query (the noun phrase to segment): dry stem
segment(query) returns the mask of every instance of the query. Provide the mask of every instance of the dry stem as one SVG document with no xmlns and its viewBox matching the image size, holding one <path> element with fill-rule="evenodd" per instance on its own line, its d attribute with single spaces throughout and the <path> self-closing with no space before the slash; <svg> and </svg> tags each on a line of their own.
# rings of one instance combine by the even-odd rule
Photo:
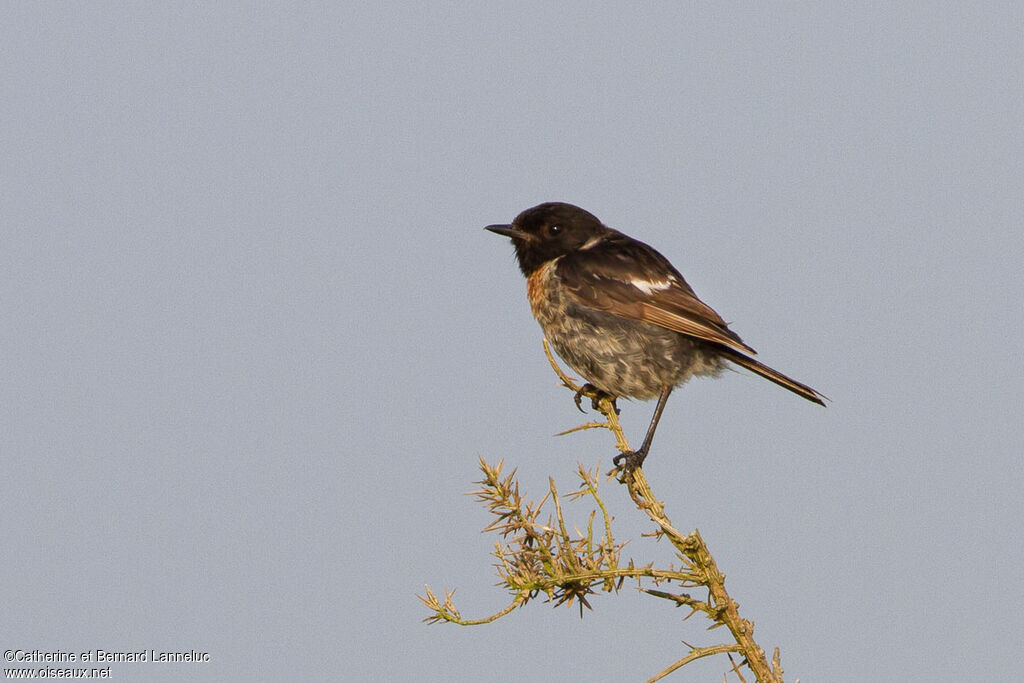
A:
<svg viewBox="0 0 1024 683">
<path fill-rule="evenodd" d="M 508 606 L 487 618 L 465 621 L 452 604 L 453 591 L 446 592 L 443 603 L 428 587 L 420 598 L 433 614 L 426 621 L 474 625 L 488 623 L 506 615 L 542 592 L 557 605 L 579 601 L 581 616 L 583 607 L 591 608 L 586 595 L 619 590 L 625 578 L 636 579 L 641 591 L 691 609 L 689 616 L 700 611 L 715 624 L 727 627 L 735 642 L 703 647 L 690 646 L 690 652 L 651 678 L 658 681 L 693 660 L 718 654 L 739 653 L 759 683 L 783 683 L 778 647 L 774 651 L 771 665 L 753 637 L 753 623 L 739 616 L 738 605 L 726 592 L 724 578 L 698 530 L 683 535 L 671 523 L 664 510 L 664 504 L 655 497 L 640 467 L 628 471 L 618 468 L 609 473 L 627 486 L 632 501 L 658 526 L 655 536 L 667 538 L 676 550 L 683 566 L 666 570 L 655 569 L 651 564 L 638 568 L 630 560 L 625 567 L 619 567 L 620 544 L 613 540 L 610 515 L 598 492 L 598 475 L 579 465 L 580 486 L 568 495 L 570 500 L 586 497 L 594 500 L 602 517 L 603 534 L 595 539 L 593 522 L 596 511 L 591 512 L 585 533 L 577 530 L 575 536 L 567 531 L 562 504 L 553 480 L 545 497 L 538 503 L 527 502 L 520 496 L 514 472 L 502 478 L 502 463 L 492 467 L 481 458 L 482 488 L 472 493 L 497 517 L 484 531 L 497 531 L 502 537 L 494 552 L 499 576 L 514 597 Z M 587 423 L 561 433 L 566 434 L 583 429 L 604 428 L 613 432 L 620 453 L 630 449 L 610 398 L 581 392 L 594 400 L 605 421 Z M 696 600 L 687 593 L 673 593 L 640 586 L 641 579 L 688 588 L 705 587 L 709 593 L 707 601 Z M 581 388 L 559 368 L 545 339 L 544 348 L 552 367 L 565 386 L 580 394 Z M 547 498 L 553 502 L 556 514 L 543 525 L 536 521 Z M 740 681 L 744 680 L 734 660 L 732 669 Z"/>
</svg>

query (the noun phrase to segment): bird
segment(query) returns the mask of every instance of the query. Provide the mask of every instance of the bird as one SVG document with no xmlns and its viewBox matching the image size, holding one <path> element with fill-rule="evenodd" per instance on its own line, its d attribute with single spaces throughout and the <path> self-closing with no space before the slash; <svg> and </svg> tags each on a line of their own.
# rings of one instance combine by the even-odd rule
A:
<svg viewBox="0 0 1024 683">
<path fill-rule="evenodd" d="M 657 426 L 672 390 L 694 376 L 718 376 L 730 363 L 745 368 L 811 402 L 824 406 L 827 398 L 816 390 L 750 357 L 756 354 L 713 309 L 700 300 L 677 269 L 663 255 L 650 246 L 602 223 L 596 216 L 578 206 L 561 202 L 546 202 L 520 212 L 510 224 L 489 224 L 485 229 L 511 239 L 518 264 L 527 281 L 527 293 L 532 312 L 548 341 L 565 361 L 588 382 L 581 391 L 616 398 L 659 399 L 640 449 L 620 453 L 613 461 L 630 469 L 640 467 L 649 453 Z"/>
</svg>

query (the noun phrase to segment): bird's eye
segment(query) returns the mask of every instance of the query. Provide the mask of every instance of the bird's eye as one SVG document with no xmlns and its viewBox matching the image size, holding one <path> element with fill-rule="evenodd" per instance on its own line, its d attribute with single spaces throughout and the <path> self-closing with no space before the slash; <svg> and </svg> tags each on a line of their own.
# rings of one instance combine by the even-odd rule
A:
<svg viewBox="0 0 1024 683">
<path fill-rule="evenodd" d="M 553 236 L 562 233 L 562 227 L 558 225 L 551 225 L 548 229 L 549 234 Z"/>
</svg>

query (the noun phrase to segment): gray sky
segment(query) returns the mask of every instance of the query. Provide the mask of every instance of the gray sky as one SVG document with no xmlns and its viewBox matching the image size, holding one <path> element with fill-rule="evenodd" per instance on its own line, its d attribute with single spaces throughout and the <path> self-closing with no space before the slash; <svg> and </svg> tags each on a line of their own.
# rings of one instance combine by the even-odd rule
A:
<svg viewBox="0 0 1024 683">
<path fill-rule="evenodd" d="M 607 433 L 551 437 L 582 419 L 547 367 L 508 243 L 481 229 L 545 200 L 571 201 L 663 252 L 766 361 L 834 399 L 825 411 L 744 372 L 693 382 L 672 396 L 645 471 L 678 527 L 701 530 L 763 647 L 781 646 L 788 681 L 1021 680 L 1024 591 L 1021 271 L 1024 215 L 1024 11 L 1018 3 L 812 5 L 464 3 L 313 6 L 7 3 L 0 12 L 0 392 L 2 649 L 43 650 L 195 650 L 211 652 L 209 664 L 113 664 L 115 680 L 640 680 L 684 655 L 685 645 L 719 642 L 696 618 L 632 591 L 596 597 L 587 616 L 536 602 L 485 628 L 426 627 L 416 592 L 454 586 L 464 616 L 483 616 L 506 604 L 492 571 L 486 513 L 469 499 L 479 454 L 519 469 L 524 489 L 539 499 L 550 475 L 568 490 L 577 462 L 607 467 L 615 448 Z M 619 486 L 604 485 L 622 539 L 647 529 Z M 623 403 L 627 433 L 639 443 L 654 403 Z M 728 662 L 713 658 L 682 670 L 676 680 L 720 680 Z M 668 547 L 637 539 L 627 550 L 638 562 L 670 562 Z"/>
</svg>

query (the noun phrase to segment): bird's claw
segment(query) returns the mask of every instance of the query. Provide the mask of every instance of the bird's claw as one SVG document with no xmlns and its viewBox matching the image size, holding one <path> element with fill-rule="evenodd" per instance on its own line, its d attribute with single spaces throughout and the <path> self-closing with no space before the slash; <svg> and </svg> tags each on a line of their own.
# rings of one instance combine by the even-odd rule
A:
<svg viewBox="0 0 1024 683">
<path fill-rule="evenodd" d="M 612 401 L 612 406 L 615 411 L 616 415 L 621 413 L 616 403 L 615 398 L 599 389 L 594 385 L 590 383 L 585 383 L 574 395 L 574 402 L 576 406 L 581 413 L 586 413 L 582 407 L 581 400 L 584 395 L 590 398 L 592 409 L 596 411 L 600 411 L 600 402 L 602 398 L 610 398 Z"/>
<path fill-rule="evenodd" d="M 613 458 L 613 465 L 616 467 L 621 467 L 624 474 L 631 473 L 633 470 L 641 468 L 642 464 L 648 454 L 641 449 L 640 451 L 627 451 L 621 452 Z"/>
<path fill-rule="evenodd" d="M 577 408 L 581 413 L 585 413 L 585 411 L 582 407 L 581 402 L 583 394 L 587 391 L 586 385 L 575 392 L 574 397 L 574 402 Z"/>
</svg>

